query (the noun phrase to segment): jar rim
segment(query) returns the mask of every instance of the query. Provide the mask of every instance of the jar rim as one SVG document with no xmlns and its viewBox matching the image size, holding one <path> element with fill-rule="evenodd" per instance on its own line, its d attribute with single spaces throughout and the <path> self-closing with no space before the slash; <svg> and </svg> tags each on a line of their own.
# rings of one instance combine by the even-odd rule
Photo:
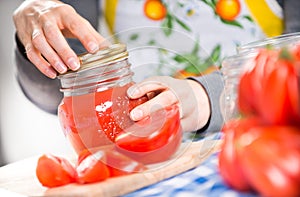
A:
<svg viewBox="0 0 300 197">
<path fill-rule="evenodd" d="M 252 50 L 258 48 L 272 46 L 283 46 L 288 44 L 291 42 L 299 42 L 300 40 L 300 32 L 291 32 L 293 33 L 288 33 L 272 37 L 270 37 L 247 43 L 243 45 L 237 47 L 237 51 L 240 53 L 245 52 L 243 51 Z"/>
<path fill-rule="evenodd" d="M 112 44 L 107 46 L 107 47 L 101 49 L 95 53 L 88 53 L 88 52 L 80 54 L 78 56 L 80 63 L 80 67 L 77 71 L 69 70 L 65 73 L 61 74 L 59 74 L 58 78 L 71 75 L 80 72 L 88 70 L 94 68 L 95 66 L 99 66 L 99 64 L 107 65 L 108 64 L 128 58 L 128 54 L 127 49 L 125 44 L 119 43 L 115 43 L 117 44 Z"/>
</svg>

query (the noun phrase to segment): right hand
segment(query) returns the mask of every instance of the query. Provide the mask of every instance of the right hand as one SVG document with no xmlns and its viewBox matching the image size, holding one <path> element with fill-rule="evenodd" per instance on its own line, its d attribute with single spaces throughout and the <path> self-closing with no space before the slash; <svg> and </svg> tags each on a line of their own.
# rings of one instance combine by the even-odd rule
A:
<svg viewBox="0 0 300 197">
<path fill-rule="evenodd" d="M 93 53 L 100 49 L 103 46 L 107 45 L 105 39 L 93 28 L 89 22 L 78 14 L 73 7 L 56 0 L 25 0 L 15 11 L 13 17 L 18 37 L 25 48 L 28 59 L 45 75 L 51 78 L 55 78 L 57 73 L 64 73 L 69 69 L 76 70 L 80 67 L 80 63 L 75 52 L 71 49 L 66 40 L 65 37 L 72 38 L 77 38 L 81 42 L 88 52 Z"/>
<path fill-rule="evenodd" d="M 199 83 L 193 80 L 187 79 L 176 79 L 172 77 L 166 76 L 153 76 L 131 86 L 127 91 L 127 95 L 132 99 L 136 99 L 140 98 L 146 94 L 150 99 L 150 100 L 133 108 L 130 114 L 131 120 L 137 121 L 142 119 L 151 114 L 153 110 L 161 109 L 175 104 L 178 105 L 180 114 L 181 124 L 183 131 L 195 131 L 204 127 L 207 123 L 211 114 L 210 106 L 210 102 L 207 93 L 203 86 Z"/>
</svg>

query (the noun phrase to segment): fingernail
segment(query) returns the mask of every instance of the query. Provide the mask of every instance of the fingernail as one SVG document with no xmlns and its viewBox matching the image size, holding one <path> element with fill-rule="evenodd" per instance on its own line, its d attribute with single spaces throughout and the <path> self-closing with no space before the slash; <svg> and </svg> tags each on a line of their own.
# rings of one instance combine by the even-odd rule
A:
<svg viewBox="0 0 300 197">
<path fill-rule="evenodd" d="M 72 70 L 76 70 L 79 69 L 80 65 L 78 61 L 76 61 L 76 60 L 74 57 L 70 57 L 72 58 L 68 58 L 70 59 L 67 61 L 69 66 Z"/>
<path fill-rule="evenodd" d="M 67 67 L 61 62 L 57 62 L 55 65 L 55 67 L 58 71 L 59 73 L 63 73 L 67 71 Z"/>
<path fill-rule="evenodd" d="M 135 109 L 130 112 L 130 113 L 132 120 L 140 120 L 143 116 L 143 111 L 139 109 Z"/>
<path fill-rule="evenodd" d="M 46 69 L 45 72 L 46 76 L 47 76 L 52 79 L 56 78 L 57 74 L 56 72 L 49 68 L 50 69 Z"/>
<path fill-rule="evenodd" d="M 132 98 L 134 98 L 134 96 L 139 95 L 139 91 L 138 88 L 130 87 L 129 89 L 128 87 L 127 94 L 128 96 Z"/>
<path fill-rule="evenodd" d="M 94 42 L 90 42 L 89 41 L 88 46 L 89 51 L 93 53 L 99 50 L 99 46 Z"/>
</svg>

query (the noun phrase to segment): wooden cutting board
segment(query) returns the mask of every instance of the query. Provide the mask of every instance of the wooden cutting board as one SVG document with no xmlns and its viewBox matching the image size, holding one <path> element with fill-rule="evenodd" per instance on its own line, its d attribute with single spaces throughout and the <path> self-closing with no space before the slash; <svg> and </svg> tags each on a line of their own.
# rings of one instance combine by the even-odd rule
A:
<svg viewBox="0 0 300 197">
<path fill-rule="evenodd" d="M 49 189 L 41 186 L 35 175 L 35 170 L 38 158 L 38 156 L 13 163 L 0 168 L 0 188 L 12 192 L 28 196 L 70 196 L 74 197 L 78 196 L 82 197 L 87 196 L 92 197 L 119 196 L 158 182 L 186 171 L 199 165 L 213 153 L 220 149 L 221 141 L 219 140 L 204 140 L 196 142 L 183 143 L 175 156 L 171 159 L 165 162 L 153 165 L 149 165 L 149 170 L 142 173 L 138 173 L 119 177 L 111 178 L 101 182 L 90 184 L 81 185 L 77 184 L 71 184 L 64 186 Z M 67 158 L 74 161 L 75 156 L 67 157 Z"/>
</svg>

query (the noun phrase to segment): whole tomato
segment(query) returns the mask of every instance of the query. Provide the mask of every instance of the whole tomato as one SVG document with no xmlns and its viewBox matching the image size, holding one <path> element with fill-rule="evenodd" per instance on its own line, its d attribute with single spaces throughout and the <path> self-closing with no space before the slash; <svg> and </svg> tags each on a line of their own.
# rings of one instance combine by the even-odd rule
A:
<svg viewBox="0 0 300 197">
<path fill-rule="evenodd" d="M 245 173 L 242 165 L 241 164 L 241 159 L 238 153 L 239 145 L 238 147 L 237 139 L 246 131 L 254 126 L 259 125 L 259 120 L 256 118 L 251 118 L 249 119 L 234 119 L 228 122 L 223 126 L 222 131 L 224 134 L 224 139 L 221 150 L 219 154 L 219 170 L 222 177 L 225 182 L 230 186 L 240 191 L 249 191 L 251 188 L 248 182 L 245 177 Z"/>
<path fill-rule="evenodd" d="M 56 156 L 49 154 L 43 154 L 38 160 L 37 166 L 36 169 L 36 175 L 39 181 L 43 186 L 51 188 L 52 187 L 62 186 L 63 185 L 75 182 L 76 173 L 75 169 L 69 161 L 64 158 Z"/>
<path fill-rule="evenodd" d="M 265 123 L 272 125 L 272 124 L 285 125 L 285 124 L 300 125 L 300 117 L 299 76 L 300 62 L 296 58 L 292 56 L 292 51 L 288 49 L 275 50 L 265 49 L 260 49 L 254 61 L 254 66 L 243 74 L 242 74 L 238 88 L 238 106 L 241 113 L 245 115 L 253 114 L 260 116 Z"/>
<path fill-rule="evenodd" d="M 240 163 L 243 169 L 244 174 L 249 184 L 257 191 L 264 196 L 283 196 L 296 197 L 300 195 L 300 129 L 295 127 L 287 126 L 262 126 L 251 128 L 238 138 L 238 142 L 240 158 Z"/>
<path fill-rule="evenodd" d="M 278 60 L 274 65 L 277 67 L 274 69 L 262 80 L 263 90 L 260 95 L 258 103 L 258 111 L 261 117 L 269 124 L 278 124 L 282 125 L 291 124 L 299 124 L 299 111 L 298 106 L 300 102 L 298 90 L 298 86 L 297 75 L 294 64 L 292 62 L 285 60 Z"/>
<path fill-rule="evenodd" d="M 259 107 L 258 100 L 262 92 L 264 91 L 262 83 L 264 79 L 274 68 L 274 63 L 278 57 L 278 51 L 271 51 L 267 49 L 259 49 L 257 55 L 253 61 L 254 62 L 250 61 L 249 67 L 241 76 L 238 88 L 238 106 L 241 113 L 246 115 L 253 114 L 257 114 Z"/>
</svg>

